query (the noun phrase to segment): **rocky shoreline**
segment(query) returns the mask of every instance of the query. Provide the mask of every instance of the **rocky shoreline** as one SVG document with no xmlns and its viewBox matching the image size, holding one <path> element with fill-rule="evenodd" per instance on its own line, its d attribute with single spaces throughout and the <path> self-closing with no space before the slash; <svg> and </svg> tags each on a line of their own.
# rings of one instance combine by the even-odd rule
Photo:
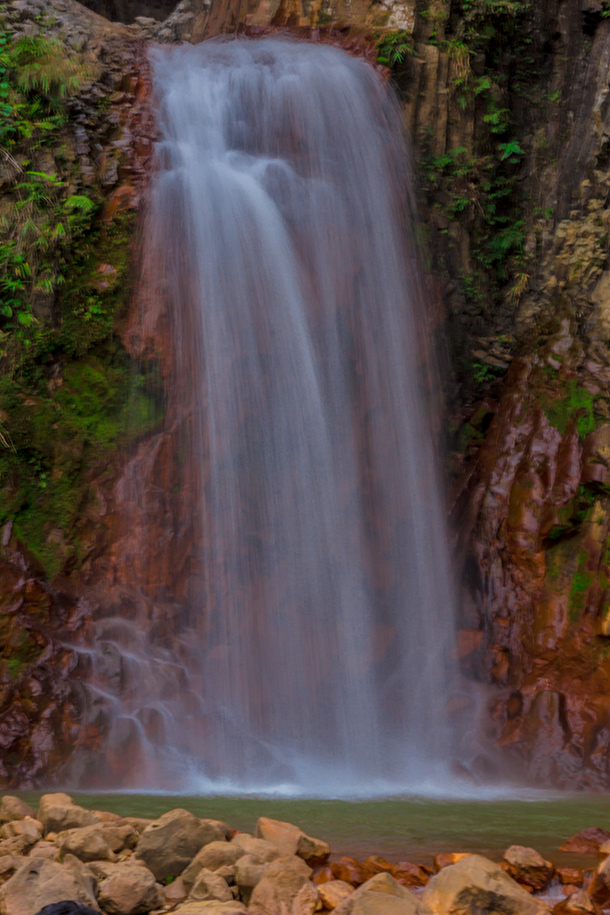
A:
<svg viewBox="0 0 610 915">
<path fill-rule="evenodd" d="M 346 856 L 333 861 L 330 845 L 291 824 L 260 816 L 253 835 L 235 830 L 222 821 L 198 817 L 183 809 L 173 809 L 154 820 L 83 808 L 65 793 L 43 794 L 36 812 L 18 797 L 4 796 L 0 802 L 0 915 L 35 915 L 51 904 L 69 901 L 108 915 L 159 915 L 169 911 L 182 915 L 309 915 L 333 912 L 337 915 L 526 915 L 597 915 L 610 904 L 610 832 L 597 828 L 584 829 L 558 849 L 573 855 L 596 855 L 601 859 L 597 868 L 557 867 L 533 849 L 515 845 L 506 850 L 499 865 L 480 855 L 450 851 L 436 856 L 432 867 L 405 861 L 392 864 L 374 853 L 361 862 Z"/>
</svg>

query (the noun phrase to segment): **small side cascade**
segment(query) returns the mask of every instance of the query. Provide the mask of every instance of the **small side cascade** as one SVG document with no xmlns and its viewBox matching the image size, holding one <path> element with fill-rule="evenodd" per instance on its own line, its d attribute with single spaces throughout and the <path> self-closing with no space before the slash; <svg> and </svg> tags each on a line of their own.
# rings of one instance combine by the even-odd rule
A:
<svg viewBox="0 0 610 915">
<path fill-rule="evenodd" d="M 131 786 L 206 791 L 278 790 L 322 795 L 368 794 L 423 790 L 449 767 L 456 743 L 447 708 L 457 678 L 452 659 L 455 629 L 450 567 L 432 431 L 427 322 L 410 218 L 409 159 L 396 102 L 373 68 L 335 48 L 283 39 L 221 40 L 152 52 L 160 134 L 144 241 L 145 270 L 172 347 L 168 384 L 183 507 L 188 507 L 192 540 L 183 599 L 165 623 L 138 627 L 138 617 L 101 621 L 96 675 L 91 681 L 109 707 L 108 755 L 114 734 L 137 739 L 141 760 L 128 781 Z"/>
</svg>

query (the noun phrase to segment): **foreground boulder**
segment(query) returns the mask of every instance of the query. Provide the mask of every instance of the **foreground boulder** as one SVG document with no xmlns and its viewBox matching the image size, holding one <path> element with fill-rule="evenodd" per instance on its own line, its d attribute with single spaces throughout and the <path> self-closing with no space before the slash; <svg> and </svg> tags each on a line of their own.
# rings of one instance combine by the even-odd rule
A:
<svg viewBox="0 0 610 915">
<path fill-rule="evenodd" d="M 233 839 L 231 844 L 236 847 L 242 849 L 242 855 L 249 855 L 256 859 L 259 863 L 268 863 L 275 860 L 283 854 L 285 855 L 290 853 L 283 853 L 272 843 L 245 833 L 239 833 Z"/>
<path fill-rule="evenodd" d="M 233 901 L 234 898 L 226 881 L 216 873 L 210 870 L 204 868 L 200 872 L 193 886 L 188 898 L 188 902 L 201 901 Z"/>
<path fill-rule="evenodd" d="M 35 818 L 35 813 L 32 808 L 19 798 L 5 794 L 0 802 L 0 823 L 4 823 L 21 820 L 27 817 Z"/>
<path fill-rule="evenodd" d="M 318 891 L 320 900 L 324 907 L 332 910 L 336 908 L 354 893 L 354 888 L 349 884 L 340 880 L 331 880 L 318 885 Z"/>
<path fill-rule="evenodd" d="M 39 803 L 38 812 L 38 820 L 42 823 L 45 834 L 49 832 L 60 832 L 76 828 L 88 826 L 100 822 L 101 818 L 98 814 L 76 805 L 69 795 L 61 793 L 42 795 Z"/>
<path fill-rule="evenodd" d="M 248 910 L 249 915 L 278 915 L 284 911 L 288 911 L 292 915 L 296 898 L 308 883 L 311 887 L 311 896 L 314 901 L 311 910 L 313 914 L 317 898 L 317 889 L 310 881 L 311 869 L 302 859 L 296 856 L 282 856 L 266 866 L 263 877 L 253 889 Z"/>
<path fill-rule="evenodd" d="M 339 905 L 334 910 L 335 915 L 431 915 L 431 909 L 409 890 L 400 885 L 387 871 L 376 875 L 364 883 Z"/>
<path fill-rule="evenodd" d="M 190 863 L 203 846 L 214 841 L 225 840 L 227 827 L 223 824 L 213 820 L 202 820 L 185 810 L 177 809 L 164 814 L 144 830 L 137 844 L 135 853 L 153 873 L 158 881 L 167 877 L 180 875 Z"/>
<path fill-rule="evenodd" d="M 551 862 L 547 861 L 534 849 L 517 845 L 513 845 L 508 848 L 504 855 L 505 869 L 507 873 L 521 884 L 531 887 L 536 890 L 541 890 L 547 885 L 554 873 L 554 866 Z"/>
<path fill-rule="evenodd" d="M 185 887 L 189 892 L 195 882 L 200 871 L 204 868 L 213 871 L 217 871 L 235 864 L 245 853 L 243 848 L 235 844 L 224 841 L 214 841 L 202 848 L 181 875 Z"/>
<path fill-rule="evenodd" d="M 579 889 L 555 906 L 553 910 L 554 915 L 599 915 L 600 910 L 591 899 L 588 893 L 584 889 Z"/>
<path fill-rule="evenodd" d="M 592 880 L 589 886 L 589 894 L 594 902 L 602 907 L 607 905 L 610 900 L 610 856 L 600 863 L 595 872 Z"/>
<path fill-rule="evenodd" d="M 249 902 L 251 894 L 255 886 L 262 880 L 266 865 L 251 855 L 245 855 L 235 864 L 234 877 L 235 883 L 239 890 L 241 898 L 246 904 Z"/>
<path fill-rule="evenodd" d="M 0 829 L 0 837 L 5 840 L 19 836 L 24 836 L 30 840 L 34 844 L 42 838 L 43 827 L 39 820 L 33 817 L 27 816 L 21 819 L 12 821 L 4 824 Z"/>
<path fill-rule="evenodd" d="M 62 864 L 42 858 L 33 858 L 26 861 L 17 871 L 0 889 L 0 915 L 36 915 L 43 906 L 68 900 L 80 903 L 99 911 L 95 896 L 95 878 L 87 868 L 77 859 L 69 855 Z"/>
<path fill-rule="evenodd" d="M 103 910 L 110 915 L 142 915 L 163 905 L 165 897 L 162 887 L 156 882 L 153 873 L 145 867 L 137 867 L 126 865 L 118 865 L 111 875 L 100 883 L 98 889 L 98 901 Z"/>
<path fill-rule="evenodd" d="M 282 855 L 295 855 L 301 857 L 312 867 L 325 864 L 330 855 L 330 846 L 324 841 L 310 837 L 302 830 L 293 824 L 264 817 L 259 817 L 255 831 L 255 836 L 266 840 L 274 845 Z"/>
<path fill-rule="evenodd" d="M 549 907 L 534 897 L 519 885 L 498 866 L 484 857 L 476 855 L 470 855 L 455 864 L 444 868 L 430 880 L 421 898 L 432 910 L 440 915 L 482 915 L 500 912 L 504 915 L 543 915 L 550 912 Z"/>
<path fill-rule="evenodd" d="M 69 830 L 58 835 L 55 841 L 59 847 L 59 860 L 63 859 L 66 854 L 72 854 L 84 862 L 102 860 L 115 861 L 116 857 L 109 844 L 100 826 L 96 825 Z"/>
<path fill-rule="evenodd" d="M 173 910 L 174 915 L 242 915 L 247 912 L 246 906 L 240 902 L 235 900 L 230 902 L 215 901 L 187 902 Z M 281 915 L 277 911 L 274 915 Z"/>
</svg>

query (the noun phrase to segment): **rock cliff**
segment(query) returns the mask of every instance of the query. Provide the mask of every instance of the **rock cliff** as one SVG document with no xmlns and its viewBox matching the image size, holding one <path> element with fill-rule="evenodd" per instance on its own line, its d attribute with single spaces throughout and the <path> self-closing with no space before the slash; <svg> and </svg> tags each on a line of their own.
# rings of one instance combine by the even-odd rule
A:
<svg viewBox="0 0 610 915">
<path fill-rule="evenodd" d="M 464 673 L 488 696 L 476 751 L 463 761 L 484 778 L 508 771 L 536 783 L 609 787 L 610 538 L 610 275 L 608 264 L 610 21 L 606 0 L 555 0 L 540 6 L 525 0 L 423 0 L 396 2 L 184 0 L 172 11 L 160 4 L 92 4 L 89 11 L 72 0 L 16 0 L 1 17 L 10 48 L 41 40 L 62 48 L 77 69 L 64 72 L 61 95 L 30 115 L 31 130 L 13 121 L 1 147 L 2 215 L 8 220 L 0 254 L 17 291 L 2 314 L 0 428 L 2 486 L 0 758 L 5 784 L 28 786 L 53 777 L 76 742 L 100 762 L 106 727 L 103 710 L 79 684 L 92 673 L 85 649 L 97 622 L 119 605 L 126 619 L 145 616 L 155 638 L 169 637 L 174 602 L 188 600 L 199 575 L 185 546 L 197 536 L 187 502 L 172 499 L 180 457 L 180 411 L 164 397 L 167 356 L 140 322 L 147 276 L 134 283 L 133 245 L 145 217 L 142 201 L 154 136 L 148 101 L 146 42 L 199 41 L 226 31 L 289 28 L 302 37 L 337 42 L 387 68 L 398 89 L 414 144 L 429 291 L 450 340 L 452 368 L 446 382 L 457 558 L 462 584 L 460 652 Z M 68 239 L 49 241 L 30 282 L 23 275 L 14 242 L 29 218 L 32 236 L 48 235 L 51 214 Z M 8 103 L 32 105 L 45 92 L 16 84 Z M 121 677 L 119 661 L 107 652 L 101 677 L 112 683 Z M 155 549 L 142 556 L 140 532 L 153 525 Z M 99 778 L 121 778 L 121 764 L 110 759 Z M 42 114 L 58 128 L 51 142 Z M 145 594 L 135 586 L 142 577 L 150 584 Z"/>
</svg>

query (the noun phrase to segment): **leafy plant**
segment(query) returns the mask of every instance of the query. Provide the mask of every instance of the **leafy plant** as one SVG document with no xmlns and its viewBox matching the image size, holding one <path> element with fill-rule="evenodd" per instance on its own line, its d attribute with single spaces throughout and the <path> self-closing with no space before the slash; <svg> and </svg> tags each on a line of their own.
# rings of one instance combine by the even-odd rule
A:
<svg viewBox="0 0 610 915">
<path fill-rule="evenodd" d="M 410 33 L 404 30 L 398 30 L 386 34 L 381 37 L 377 44 L 377 62 L 386 66 L 390 69 L 395 69 L 406 60 L 407 57 L 415 53 L 412 37 Z"/>
<path fill-rule="evenodd" d="M 477 385 L 488 384 L 504 374 L 504 370 L 495 366 L 475 360 L 470 363 L 470 375 Z"/>
</svg>

